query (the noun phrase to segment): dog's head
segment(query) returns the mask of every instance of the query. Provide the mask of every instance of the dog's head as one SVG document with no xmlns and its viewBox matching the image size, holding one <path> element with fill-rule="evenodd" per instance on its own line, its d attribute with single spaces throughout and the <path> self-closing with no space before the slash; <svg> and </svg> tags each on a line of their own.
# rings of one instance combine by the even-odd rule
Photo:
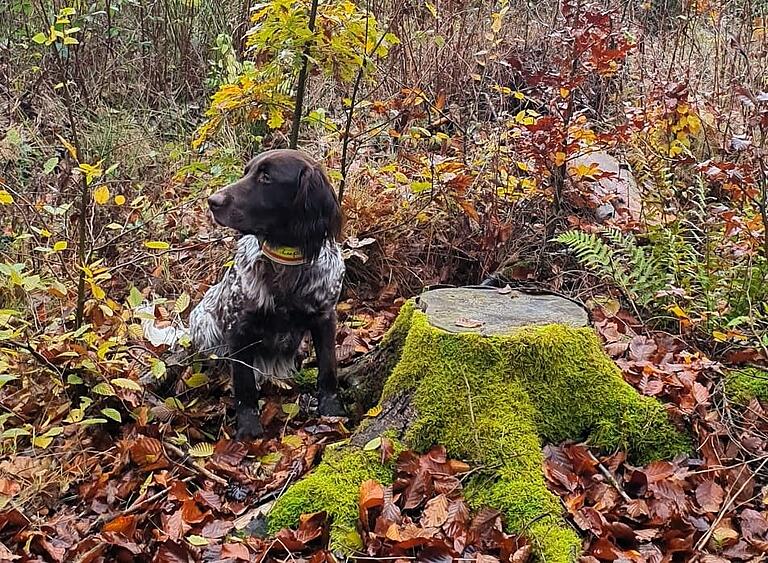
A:
<svg viewBox="0 0 768 563">
<path fill-rule="evenodd" d="M 279 149 L 267 151 L 254 158 L 246 165 L 244 175 L 241 179 L 218 191 L 208 198 L 208 204 L 217 223 L 244 233 L 256 235 L 272 244 L 298 247 L 307 259 L 312 260 L 317 257 L 326 241 L 336 239 L 340 234 L 342 219 L 339 203 L 322 166 L 298 150 Z"/>
</svg>

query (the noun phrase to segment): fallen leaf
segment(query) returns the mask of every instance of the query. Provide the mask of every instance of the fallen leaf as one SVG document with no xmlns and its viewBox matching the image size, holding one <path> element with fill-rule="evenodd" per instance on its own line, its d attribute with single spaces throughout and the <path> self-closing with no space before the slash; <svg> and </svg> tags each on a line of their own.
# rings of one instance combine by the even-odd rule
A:
<svg viewBox="0 0 768 563">
<path fill-rule="evenodd" d="M 486 324 L 482 321 L 462 317 L 457 319 L 454 324 L 459 327 L 466 328 L 478 328 Z"/>
<path fill-rule="evenodd" d="M 714 513 L 718 512 L 724 499 L 724 492 L 721 486 L 716 483 L 713 479 L 707 479 L 697 487 L 695 493 L 696 499 L 700 506 L 707 512 Z"/>
</svg>

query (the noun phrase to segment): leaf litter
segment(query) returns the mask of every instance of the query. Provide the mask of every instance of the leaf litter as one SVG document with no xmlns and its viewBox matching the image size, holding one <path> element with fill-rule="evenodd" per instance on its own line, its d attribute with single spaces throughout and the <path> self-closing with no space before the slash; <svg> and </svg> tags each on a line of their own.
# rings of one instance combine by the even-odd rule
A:
<svg viewBox="0 0 768 563">
<path fill-rule="evenodd" d="M 75 424 L 89 419 L 89 404 L 72 402 L 39 387 L 7 384 L 0 391 L 20 419 L 35 422 L 33 444 L 0 461 L 0 559 L 11 561 L 279 561 L 286 560 L 319 562 L 339 560 L 328 548 L 329 520 L 325 513 L 305 515 L 297 528 L 265 537 L 265 516 L 273 499 L 318 463 L 325 445 L 347 438 L 348 432 L 338 419 L 307 419 L 299 396 L 268 396 L 261 412 L 266 438 L 246 443 L 230 440 L 219 393 L 197 393 L 192 401 L 183 386 L 168 400 L 148 394 L 137 371 L 142 362 L 112 364 L 84 348 L 74 338 L 39 342 L 35 352 L 64 378 L 84 355 L 113 377 L 104 400 L 123 418 L 93 425 Z M 723 397 L 721 366 L 674 335 L 647 332 L 624 310 L 593 311 L 595 325 L 626 380 L 641 392 L 666 402 L 673 421 L 692 430 L 699 448 L 689 456 L 636 468 L 619 452 L 601 453 L 575 443 L 546 446 L 544 472 L 551 489 L 561 497 L 569 521 L 584 535 L 584 562 L 691 562 L 761 561 L 768 552 L 767 492 L 764 469 L 768 459 L 768 416 L 758 400 L 736 409 Z M 461 558 L 486 563 L 531 561 L 533 548 L 524 538 L 504 531 L 502 515 L 488 506 L 473 514 L 462 496 L 461 477 L 471 468 L 462 461 L 449 460 L 439 447 L 423 454 L 404 452 L 396 460 L 393 486 L 372 482 L 361 483 L 359 532 L 366 558 L 400 561 L 442 562 Z M 396 305 L 375 314 L 342 302 L 339 359 L 343 363 L 376 346 L 394 317 Z M 199 382 L 210 390 L 223 389 L 226 378 L 212 374 Z M 161 327 L 171 308 L 158 307 L 154 310 Z M 101 318 L 102 332 L 112 330 L 112 319 Z M 46 413 L 42 425 L 32 417 L 37 411 Z M 34 369 L 19 355 L 19 369 Z"/>
</svg>

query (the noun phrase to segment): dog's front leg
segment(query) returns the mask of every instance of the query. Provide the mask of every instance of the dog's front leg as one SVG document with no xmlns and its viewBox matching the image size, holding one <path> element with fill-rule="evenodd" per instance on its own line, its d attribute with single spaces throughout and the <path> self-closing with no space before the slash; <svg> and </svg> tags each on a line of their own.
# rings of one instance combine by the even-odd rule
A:
<svg viewBox="0 0 768 563">
<path fill-rule="evenodd" d="M 259 392 L 252 364 L 254 355 L 245 353 L 234 354 L 232 361 L 232 370 L 235 406 L 237 424 L 236 439 L 241 440 L 261 437 L 263 431 L 260 421 L 260 415 L 258 405 Z"/>
<path fill-rule="evenodd" d="M 336 416 L 345 416 L 345 412 L 338 395 L 337 366 L 335 351 L 336 321 L 335 311 L 331 311 L 319 317 L 312 323 L 311 330 L 312 339 L 316 353 L 318 365 L 318 376 L 317 380 L 318 394 L 318 410 L 321 415 Z"/>
</svg>

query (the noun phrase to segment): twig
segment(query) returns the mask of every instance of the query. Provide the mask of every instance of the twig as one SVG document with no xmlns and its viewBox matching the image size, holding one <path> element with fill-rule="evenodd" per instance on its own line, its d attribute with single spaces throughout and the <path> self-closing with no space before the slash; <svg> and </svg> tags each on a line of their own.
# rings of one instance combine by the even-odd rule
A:
<svg viewBox="0 0 768 563">
<path fill-rule="evenodd" d="M 720 465 L 709 467 L 705 469 L 694 471 L 689 472 L 689 475 L 696 475 L 705 474 L 713 472 L 716 472 L 738 468 L 751 463 L 768 459 L 768 455 L 764 455 L 755 459 L 753 459 L 726 466 Z"/>
<path fill-rule="evenodd" d="M 135 512 L 147 505 L 160 499 L 167 495 L 172 487 L 168 486 L 146 499 L 134 503 L 124 510 L 114 515 L 109 516 L 101 515 L 90 525 L 89 532 L 94 532 L 101 524 L 106 523 L 107 519 L 114 520 L 114 519 L 122 516 L 126 516 Z M 195 476 L 189 476 L 180 480 L 185 483 L 192 481 Z"/>
<path fill-rule="evenodd" d="M 615 476 L 611 473 L 609 469 L 596 458 L 592 452 L 588 450 L 588 453 L 592 461 L 596 464 L 600 471 L 609 482 L 616 490 L 625 501 L 629 502 L 631 499 L 621 486 Z"/>
<path fill-rule="evenodd" d="M 726 513 L 732 506 L 739 495 L 768 462 L 768 457 L 766 457 L 755 471 L 741 486 L 736 493 L 731 496 L 726 504 L 721 509 L 717 517 L 710 527 L 707 532 L 697 543 L 693 551 L 699 551 L 706 545 L 714 532 Z"/>
<path fill-rule="evenodd" d="M 474 434 L 474 437 L 477 447 L 482 448 L 478 433 L 477 432 L 477 425 L 473 408 L 472 395 L 470 384 L 465 374 L 464 379 L 467 391 L 467 395 L 470 418 Z"/>
<path fill-rule="evenodd" d="M 65 372 L 61 370 L 44 356 L 30 345 L 26 343 L 20 342 L 13 340 L 6 340 L 2 342 L 2 346 L 12 347 L 25 350 L 34 358 L 39 362 L 47 367 L 62 378 L 64 377 Z"/>
<path fill-rule="evenodd" d="M 188 464 L 182 461 L 189 456 L 179 448 L 167 441 L 163 443 L 165 448 L 169 450 L 177 456 L 182 459 L 181 463 L 188 469 L 194 472 L 196 472 L 215 482 L 226 486 L 230 483 L 225 479 L 213 473 L 201 466 Z"/>
</svg>

